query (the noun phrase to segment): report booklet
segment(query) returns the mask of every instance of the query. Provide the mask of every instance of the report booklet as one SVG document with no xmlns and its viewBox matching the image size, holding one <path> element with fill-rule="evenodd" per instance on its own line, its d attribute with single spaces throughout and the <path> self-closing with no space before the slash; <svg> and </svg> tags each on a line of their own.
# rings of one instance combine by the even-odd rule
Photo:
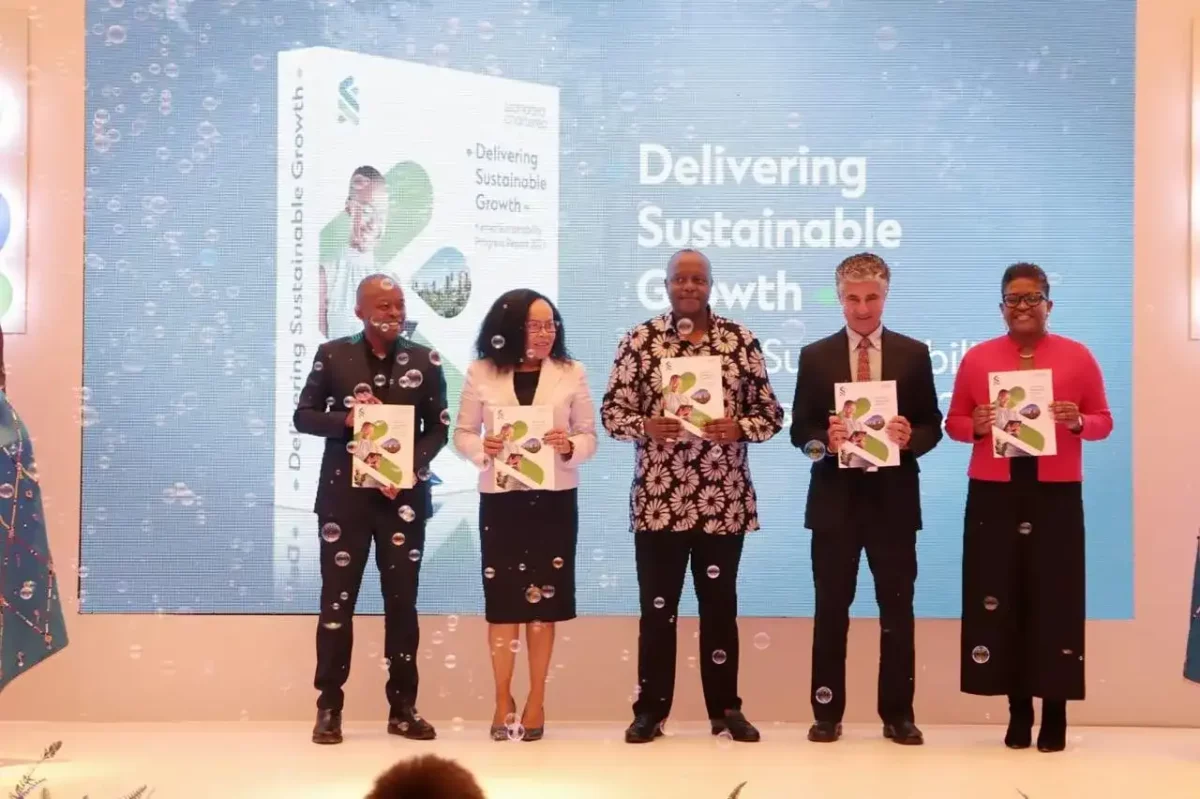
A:
<svg viewBox="0 0 1200 799">
<path fill-rule="evenodd" d="M 350 448 L 352 459 L 351 479 L 353 486 L 363 488 L 377 488 L 384 486 L 408 490 L 414 486 L 413 457 L 415 434 L 415 415 L 413 405 L 372 404 L 354 406 L 353 438 Z"/>
<path fill-rule="evenodd" d="M 989 372 L 989 400 L 995 409 L 995 419 L 992 431 L 994 458 L 1055 455 L 1057 451 L 1055 425 L 1050 406 L 1053 401 L 1052 371 L 1047 369 Z"/>
<path fill-rule="evenodd" d="M 864 381 L 834 384 L 834 411 L 847 427 L 848 439 L 839 449 L 838 458 L 839 468 L 873 468 L 898 466 L 900 462 L 900 448 L 885 431 L 887 423 L 898 414 L 896 382 L 890 381 Z"/>
<path fill-rule="evenodd" d="M 703 427 L 709 420 L 725 417 L 722 376 L 722 360 L 720 356 L 686 356 L 662 358 L 661 371 L 664 415 L 679 420 L 687 432 L 698 437 L 703 436 Z"/>
<path fill-rule="evenodd" d="M 505 449 L 493 460 L 497 488 L 503 491 L 535 489 L 554 490 L 554 464 L 555 450 L 544 442 L 545 434 L 553 428 L 553 409 L 549 406 L 523 405 L 497 407 L 492 409 L 489 431 L 503 440 Z"/>
</svg>

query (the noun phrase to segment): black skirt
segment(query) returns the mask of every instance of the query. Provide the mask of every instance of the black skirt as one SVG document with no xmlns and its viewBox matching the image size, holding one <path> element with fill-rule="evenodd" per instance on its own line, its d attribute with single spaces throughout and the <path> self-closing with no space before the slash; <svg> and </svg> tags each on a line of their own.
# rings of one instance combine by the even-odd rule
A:
<svg viewBox="0 0 1200 799">
<path fill-rule="evenodd" d="M 486 621 L 495 624 L 566 621 L 576 617 L 575 572 L 578 531 L 577 489 L 560 491 L 520 491 L 481 494 L 479 524 L 481 540 L 481 562 Z"/>
<path fill-rule="evenodd" d="M 1032 696 L 1061 700 L 1081 700 L 1085 697 L 1084 646 L 1086 616 L 1084 522 L 1082 487 L 1080 482 L 1039 482 L 1035 457 L 1013 459 L 1011 482 L 969 480 L 964 530 L 961 644 L 961 690 L 967 694 Z"/>
</svg>

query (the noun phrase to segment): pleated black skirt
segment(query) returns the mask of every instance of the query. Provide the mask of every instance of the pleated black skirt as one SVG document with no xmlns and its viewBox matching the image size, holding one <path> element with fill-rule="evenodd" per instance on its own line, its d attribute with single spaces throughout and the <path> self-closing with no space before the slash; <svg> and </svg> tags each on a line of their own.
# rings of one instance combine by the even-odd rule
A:
<svg viewBox="0 0 1200 799">
<path fill-rule="evenodd" d="M 1011 482 L 969 480 L 964 530 L 961 644 L 961 690 L 967 694 L 1032 696 L 1061 700 L 1081 700 L 1085 697 L 1084 646 L 1086 616 L 1084 518 L 1081 482 L 1038 482 L 1035 457 L 1013 459 Z"/>
<path fill-rule="evenodd" d="M 481 495 L 479 522 L 481 541 L 481 562 L 486 621 L 495 624 L 566 621 L 576 617 L 575 574 L 578 527 L 577 489 L 560 491 L 517 491 Z"/>
</svg>

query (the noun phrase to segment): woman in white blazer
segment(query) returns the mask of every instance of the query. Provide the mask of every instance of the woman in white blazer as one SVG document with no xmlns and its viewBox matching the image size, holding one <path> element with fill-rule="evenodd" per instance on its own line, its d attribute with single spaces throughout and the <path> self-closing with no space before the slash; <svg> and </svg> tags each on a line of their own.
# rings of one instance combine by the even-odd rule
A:
<svg viewBox="0 0 1200 799">
<path fill-rule="evenodd" d="M 529 289 L 516 289 L 499 297 L 483 321 L 477 342 L 478 359 L 468 367 L 452 442 L 456 449 L 479 467 L 481 562 L 489 645 L 495 682 L 496 705 L 490 733 L 494 741 L 519 736 L 525 740 L 540 740 L 545 727 L 544 695 L 557 622 L 575 619 L 575 566 L 578 526 L 577 490 L 579 466 L 594 454 L 596 447 L 594 412 L 583 365 L 568 356 L 561 316 L 547 297 Z M 531 690 L 518 724 L 511 687 L 521 624 L 525 624 Z M 515 406 L 531 406 L 527 414 L 552 414 L 551 428 L 538 437 L 532 423 L 510 422 Z M 552 448 L 552 491 L 539 488 L 549 474 L 528 455 Z"/>
</svg>

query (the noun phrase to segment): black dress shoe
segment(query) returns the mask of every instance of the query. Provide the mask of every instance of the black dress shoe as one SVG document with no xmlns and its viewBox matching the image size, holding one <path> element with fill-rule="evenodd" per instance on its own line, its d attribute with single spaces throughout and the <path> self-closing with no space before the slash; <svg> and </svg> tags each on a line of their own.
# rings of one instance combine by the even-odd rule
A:
<svg viewBox="0 0 1200 799">
<path fill-rule="evenodd" d="M 663 722 L 648 714 L 638 714 L 625 732 L 625 742 L 635 744 L 648 743 L 663 735 Z"/>
<path fill-rule="evenodd" d="M 435 728 L 428 722 L 422 718 L 415 708 L 407 708 L 399 711 L 394 711 L 389 719 L 387 729 L 388 734 L 401 736 L 413 740 L 434 740 L 436 736 Z"/>
<path fill-rule="evenodd" d="M 711 719 L 711 730 L 713 735 L 719 735 L 723 732 L 729 732 L 733 740 L 739 742 L 759 742 L 761 737 L 759 731 L 749 722 L 741 711 L 733 710 L 726 710 L 723 719 Z"/>
<path fill-rule="evenodd" d="M 312 734 L 312 742 L 319 744 L 339 744 L 343 741 L 341 725 L 341 712 L 334 710 L 319 710 Z"/>
<path fill-rule="evenodd" d="M 825 721 L 817 721 L 810 727 L 807 737 L 809 741 L 820 743 L 830 743 L 838 741 L 842 734 L 842 727 L 841 723 Z"/>
<path fill-rule="evenodd" d="M 885 723 L 883 727 L 883 737 L 889 739 L 898 744 L 903 745 L 916 746 L 923 745 L 923 734 L 912 721 L 905 720 L 895 723 Z"/>
</svg>

